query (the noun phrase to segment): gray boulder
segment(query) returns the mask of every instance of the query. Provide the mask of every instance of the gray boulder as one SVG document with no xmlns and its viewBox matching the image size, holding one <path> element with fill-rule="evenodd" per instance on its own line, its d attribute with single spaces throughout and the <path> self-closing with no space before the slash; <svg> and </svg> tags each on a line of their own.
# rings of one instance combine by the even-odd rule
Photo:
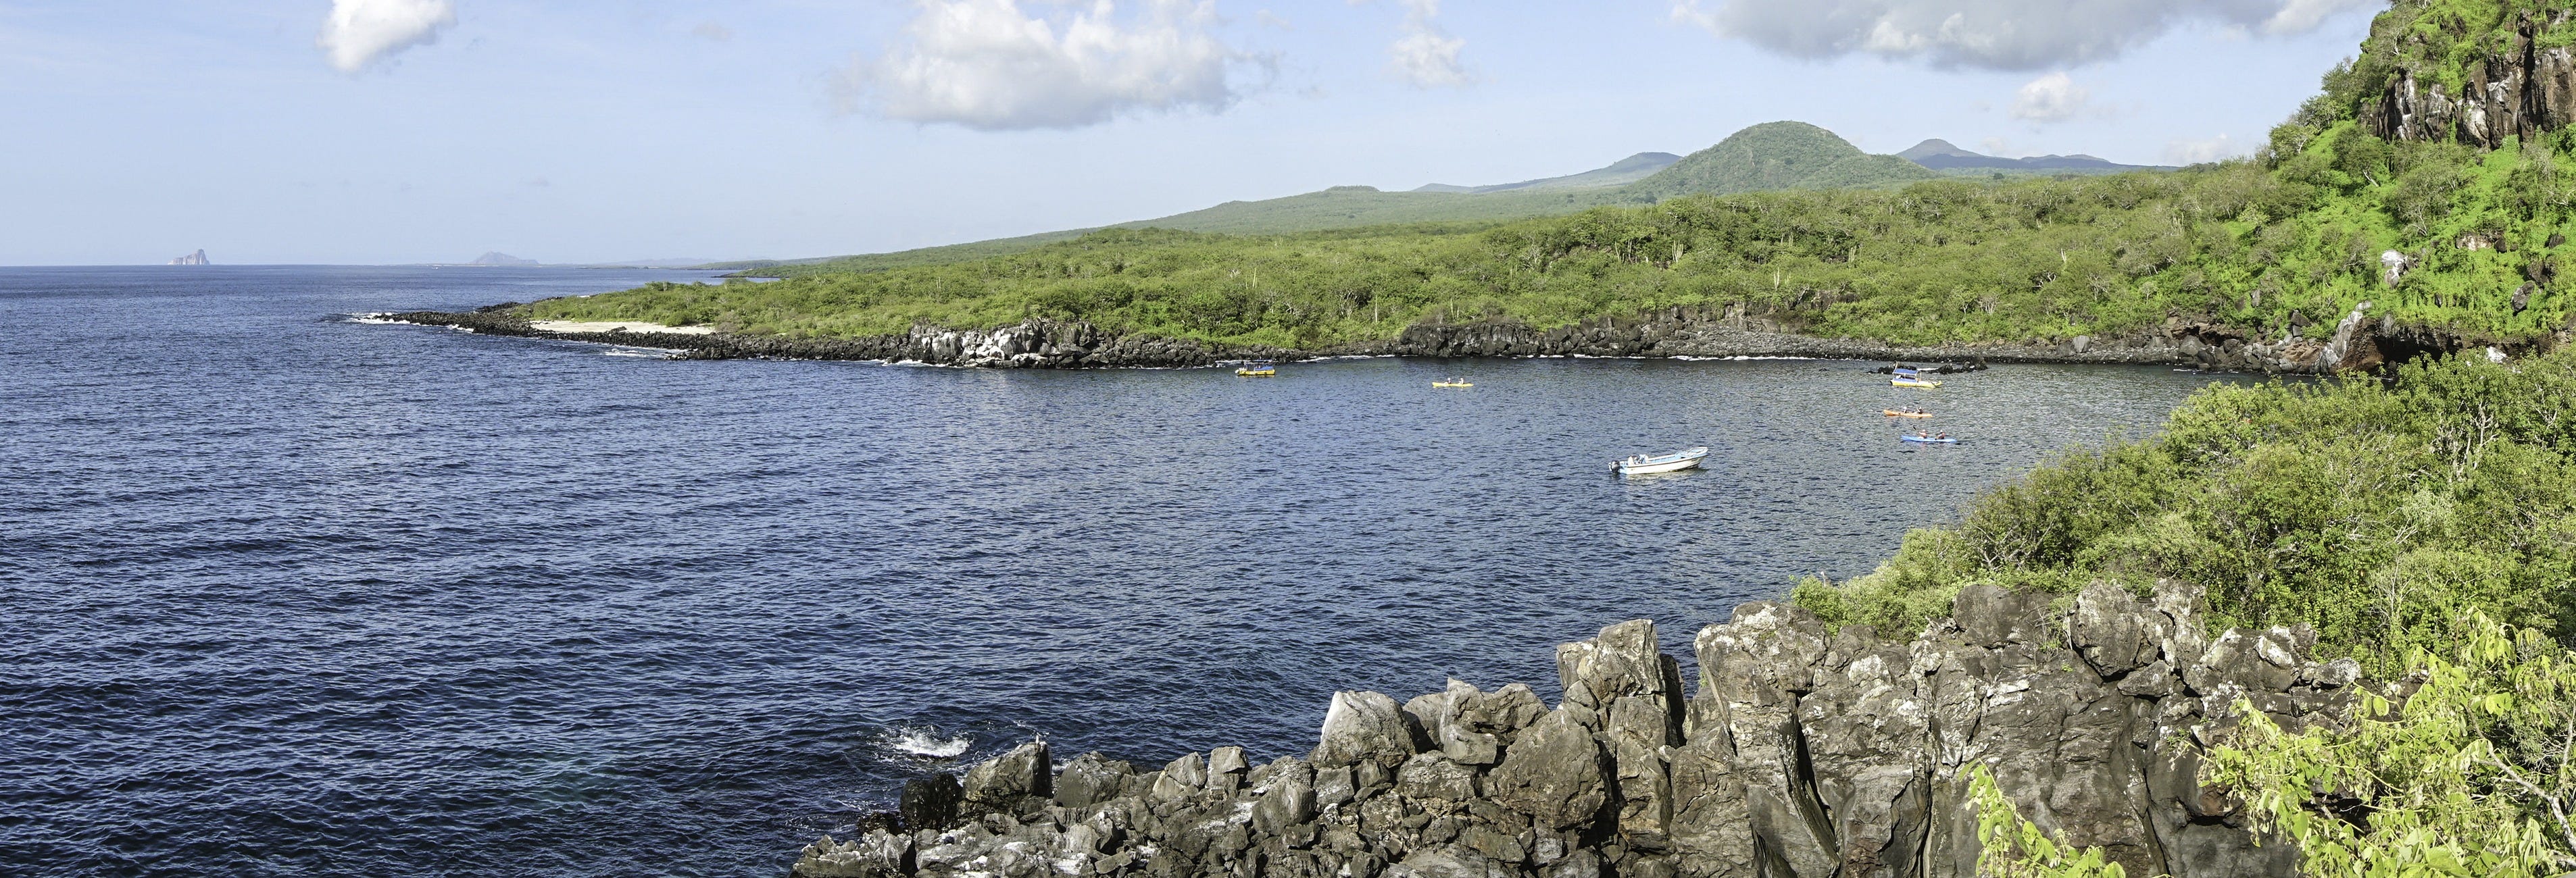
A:
<svg viewBox="0 0 2576 878">
<path fill-rule="evenodd" d="M 1590 712 L 1579 708 L 1565 708 L 1552 712 L 1521 732 L 1501 763 L 1487 776 L 1485 794 L 1496 802 L 1530 817 L 1540 826 L 1549 829 L 1569 829 L 1592 822 L 1608 802 L 1610 790 L 1604 756 L 1591 731 Z"/>
<path fill-rule="evenodd" d="M 1329 767 L 1369 762 L 1391 770 L 1420 751 L 1409 718 L 1390 697 L 1372 691 L 1335 692 L 1322 725 L 1319 742 L 1311 757 L 1316 764 Z"/>
<path fill-rule="evenodd" d="M 1109 760 L 1096 752 L 1088 752 L 1076 757 L 1065 765 L 1053 782 L 1052 796 L 1056 804 L 1070 808 L 1080 808 L 1107 801 L 1120 795 L 1128 778 L 1134 774 L 1133 766 L 1126 762 Z"/>
</svg>

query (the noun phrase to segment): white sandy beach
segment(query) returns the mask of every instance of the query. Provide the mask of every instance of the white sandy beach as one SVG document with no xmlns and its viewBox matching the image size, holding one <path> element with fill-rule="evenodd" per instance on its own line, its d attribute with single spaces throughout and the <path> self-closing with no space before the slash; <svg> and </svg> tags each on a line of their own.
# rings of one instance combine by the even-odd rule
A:
<svg viewBox="0 0 2576 878">
<path fill-rule="evenodd" d="M 647 322 L 539 320 L 531 322 L 531 328 L 542 332 L 565 333 L 601 333 L 619 330 L 637 333 L 648 332 L 686 334 L 713 334 L 713 328 L 701 326 L 673 327 Z"/>
</svg>

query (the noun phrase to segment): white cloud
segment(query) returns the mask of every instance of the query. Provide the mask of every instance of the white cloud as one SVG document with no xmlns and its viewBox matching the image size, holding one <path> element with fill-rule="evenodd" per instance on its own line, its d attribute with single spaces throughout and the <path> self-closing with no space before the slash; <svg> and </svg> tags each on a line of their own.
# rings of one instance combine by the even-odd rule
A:
<svg viewBox="0 0 2576 878">
<path fill-rule="evenodd" d="M 712 20 L 708 20 L 695 25 L 690 31 L 692 35 L 715 42 L 722 42 L 730 40 L 733 35 L 733 31 L 722 23 Z"/>
<path fill-rule="evenodd" d="M 1438 0 L 1398 0 L 1406 9 L 1406 18 L 1401 27 L 1401 35 L 1390 47 L 1392 59 L 1390 69 L 1396 76 L 1417 87 L 1462 87 L 1474 81 L 1459 59 L 1466 40 L 1447 35 L 1432 21 L 1438 13 Z"/>
<path fill-rule="evenodd" d="M 1985 154 L 2002 157 L 2014 157 L 2015 152 L 2005 138 L 1991 136 L 1981 139 L 1980 148 Z"/>
<path fill-rule="evenodd" d="M 352 74 L 408 48 L 434 42 L 441 30 L 451 26 L 457 21 L 451 0 L 334 0 L 318 42 L 333 67 Z"/>
<path fill-rule="evenodd" d="M 2368 0 L 2287 0 L 2275 14 L 2262 25 L 2262 31 L 2269 34 L 2295 34 L 2312 30 L 2333 14 L 2355 8 L 2374 8 L 2380 4 Z"/>
<path fill-rule="evenodd" d="M 2089 90 L 2074 83 L 2065 72 L 2053 72 L 2026 83 L 2017 90 L 2009 111 L 2013 118 L 2042 123 L 2061 122 L 2073 118 L 2084 110 L 2090 98 Z"/>
<path fill-rule="evenodd" d="M 843 110 L 927 123 L 951 123 L 981 130 L 1072 128 L 1101 123 L 1125 113 L 1190 109 L 1223 110 L 1237 97 L 1227 80 L 1229 63 L 1239 57 L 1208 32 L 1215 18 L 1211 2 L 1152 0 L 1146 13 L 1121 22 L 1111 0 L 1100 0 L 1069 14 L 1048 16 L 1035 9 L 1025 13 L 1016 0 L 919 0 L 919 13 L 905 31 L 903 43 L 874 58 L 859 58 L 834 78 L 835 99 Z"/>
<path fill-rule="evenodd" d="M 2243 154 L 2244 150 L 2232 141 L 2230 136 L 2222 133 L 2213 137 L 2201 139 L 2178 139 L 2168 142 L 2163 151 L 2164 157 L 2168 162 L 2186 165 L 2217 161 Z"/>
<path fill-rule="evenodd" d="M 2376 5 L 2377 0 L 1674 0 L 1672 18 L 1792 56 L 1819 58 L 1861 53 L 1928 62 L 1937 66 L 2017 70 L 2061 68 L 2110 59 L 2186 23 L 2199 22 L 2274 36 L 2312 31 L 2332 14 Z"/>
</svg>

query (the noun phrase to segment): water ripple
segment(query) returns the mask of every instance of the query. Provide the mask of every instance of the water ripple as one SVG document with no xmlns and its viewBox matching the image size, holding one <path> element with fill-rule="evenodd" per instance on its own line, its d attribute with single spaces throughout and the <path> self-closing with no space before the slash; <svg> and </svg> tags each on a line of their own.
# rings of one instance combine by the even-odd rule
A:
<svg viewBox="0 0 2576 878">
<path fill-rule="evenodd" d="M 1857 575 L 1892 550 L 1905 527 L 1945 519 L 1976 489 L 2022 472 L 2045 450 L 2152 423 L 2205 378 L 2158 369 L 2001 367 L 1920 395 L 1833 361 L 1332 361 L 1249 382 L 1216 370 L 1032 373 L 814 363 L 670 362 L 609 349 L 348 322 L 347 313 L 468 306 L 630 286 L 671 272 L 216 267 L 212 269 L 0 269 L 0 317 L 14 333 L 0 372 L 0 742 L 0 861 L 8 874 L 375 874 L 778 875 L 797 845 L 887 803 L 906 776 L 966 763 L 1040 732 L 1060 748 L 1160 763 L 1183 750 L 1242 743 L 1264 758 L 1306 748 L 1332 690 L 1436 691 L 1446 677 L 1553 688 L 1552 645 L 1629 617 L 1655 617 L 1678 655 L 1694 630 L 1807 574 Z M 1609 458 L 1694 444 L 1716 447 L 1713 471 L 1623 482 L 1604 473 Z M 1903 448 L 1877 409 L 1921 400 L 1967 445 Z M 1429 380 L 1455 374 L 1477 387 L 1434 391 Z"/>
</svg>

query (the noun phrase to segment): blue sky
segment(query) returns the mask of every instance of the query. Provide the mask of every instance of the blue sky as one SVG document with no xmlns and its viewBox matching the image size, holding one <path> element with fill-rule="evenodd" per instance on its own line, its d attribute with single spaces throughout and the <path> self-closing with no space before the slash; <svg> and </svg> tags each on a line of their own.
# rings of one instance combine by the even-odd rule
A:
<svg viewBox="0 0 2576 878">
<path fill-rule="evenodd" d="M 1871 152 L 1895 152 L 1929 136 L 2008 156 L 2080 151 L 2131 163 L 2163 163 L 2247 152 L 2311 93 L 2322 70 L 2353 51 L 2378 5 L 2362 0 L 1650 0 L 1582 4 L 1449 2 L 1141 2 L 744 0 L 732 3 L 445 0 L 100 3 L 0 1 L 0 126 L 9 144 L 0 192 L 0 264 L 154 263 L 202 247 L 220 264 L 464 261 L 490 249 L 555 263 L 670 257 L 792 257 L 878 251 L 1102 224 L 1341 185 L 1487 184 L 1587 170 L 1639 151 L 1691 152 L 1749 124 L 1788 118 L 1822 124 Z"/>
</svg>

